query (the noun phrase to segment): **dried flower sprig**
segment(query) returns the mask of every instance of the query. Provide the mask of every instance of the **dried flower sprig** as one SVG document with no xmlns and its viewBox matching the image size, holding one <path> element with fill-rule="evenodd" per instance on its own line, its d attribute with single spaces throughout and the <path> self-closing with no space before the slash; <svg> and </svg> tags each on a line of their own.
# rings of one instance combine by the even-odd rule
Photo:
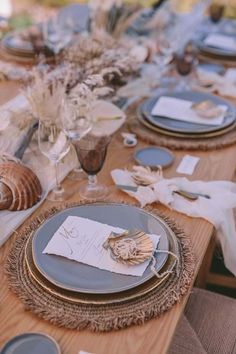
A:
<svg viewBox="0 0 236 354">
<path fill-rule="evenodd" d="M 123 34 L 135 19 L 139 16 L 141 7 L 137 5 L 125 4 L 123 0 L 103 0 L 102 2 L 99 0 L 90 0 L 91 22 L 91 26 L 92 30 L 96 29 L 101 28 L 110 33 L 113 37 L 118 38 Z"/>
<path fill-rule="evenodd" d="M 33 75 L 33 81 L 31 85 L 26 88 L 23 92 L 27 99 L 30 105 L 31 110 L 34 117 L 42 121 L 50 121 L 55 124 L 58 124 L 60 117 L 60 111 L 62 103 L 66 96 L 66 78 L 64 83 L 56 77 L 52 77 L 46 72 L 39 72 L 38 70 L 34 70 Z"/>
<path fill-rule="evenodd" d="M 140 64 L 131 53 L 131 46 L 123 41 L 114 40 L 111 36 L 104 32 L 98 31 L 99 32 L 93 33 L 89 36 L 82 36 L 77 38 L 74 42 L 72 46 L 68 48 L 64 54 L 65 62 L 69 63 L 83 71 L 84 76 L 94 75 L 98 74 L 102 76 L 106 84 L 113 84 L 114 81 L 118 82 L 137 72 L 140 68 Z"/>
<path fill-rule="evenodd" d="M 100 97 L 109 95 L 113 91 L 111 88 L 104 86 L 104 81 L 101 75 L 92 75 L 87 77 L 84 81 L 79 83 L 72 89 L 68 95 L 67 101 L 69 102 L 70 106 L 74 106 L 74 111 L 81 110 L 81 107 L 86 107 L 87 110 L 91 109 L 96 101 Z"/>
</svg>

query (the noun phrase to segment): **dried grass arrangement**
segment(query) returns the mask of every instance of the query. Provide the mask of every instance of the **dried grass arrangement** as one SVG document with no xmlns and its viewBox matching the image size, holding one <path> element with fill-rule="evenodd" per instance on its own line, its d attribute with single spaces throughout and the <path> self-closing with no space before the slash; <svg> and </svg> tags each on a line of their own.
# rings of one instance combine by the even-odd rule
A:
<svg viewBox="0 0 236 354">
<path fill-rule="evenodd" d="M 85 77 L 86 76 L 100 74 L 104 80 L 106 84 L 116 84 L 121 82 L 125 78 L 138 72 L 140 64 L 131 52 L 132 44 L 124 40 L 116 40 L 102 30 L 93 32 L 90 36 L 79 36 L 74 42 L 66 51 L 64 54 L 64 59 L 66 63 L 69 63 L 83 71 Z"/>
<path fill-rule="evenodd" d="M 32 75 L 33 77 L 32 84 L 27 87 L 23 92 L 27 99 L 29 103 L 31 111 L 34 117 L 42 121 L 47 120 L 57 125 L 60 115 L 60 111 L 62 103 L 66 96 L 66 86 L 67 78 L 63 82 L 55 76 L 53 77 L 49 75 L 46 71 L 41 72 L 37 70 L 34 70 Z"/>
<path fill-rule="evenodd" d="M 102 76 L 98 74 L 89 76 L 82 70 L 77 69 L 72 65 L 67 65 L 57 70 L 50 72 L 45 71 L 41 72 L 37 70 L 33 70 L 33 79 L 32 84 L 27 87 L 23 92 L 29 103 L 31 116 L 42 121 L 47 121 L 56 125 L 60 124 L 60 117 L 63 107 L 63 103 L 66 101 L 75 112 L 81 110 L 81 107 L 91 107 L 96 100 L 112 93 L 114 91 L 109 87 L 105 86 L 104 80 Z"/>
<path fill-rule="evenodd" d="M 91 104 L 96 100 L 101 97 L 106 96 L 113 92 L 112 88 L 110 88 L 106 86 L 104 86 L 104 81 L 101 75 L 97 74 L 98 75 L 92 75 L 88 76 L 85 80 L 79 83 L 72 89 L 68 95 L 68 98 L 73 102 L 78 104 L 85 103 Z"/>
<path fill-rule="evenodd" d="M 127 29 L 140 14 L 140 6 L 136 5 L 126 4 L 121 0 L 103 0 L 102 2 L 99 0 L 90 0 L 91 18 L 91 26 L 92 30 L 98 29 L 102 29 L 111 34 L 114 38 L 118 38 L 125 33 Z"/>
</svg>

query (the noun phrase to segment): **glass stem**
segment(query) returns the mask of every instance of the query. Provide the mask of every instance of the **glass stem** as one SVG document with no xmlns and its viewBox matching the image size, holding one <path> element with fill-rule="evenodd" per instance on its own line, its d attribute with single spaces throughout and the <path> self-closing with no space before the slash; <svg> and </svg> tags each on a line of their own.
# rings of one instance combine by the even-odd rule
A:
<svg viewBox="0 0 236 354">
<path fill-rule="evenodd" d="M 90 188 L 94 188 L 96 186 L 97 182 L 97 176 L 95 175 L 88 175 L 88 187 Z"/>
<path fill-rule="evenodd" d="M 62 190 L 61 184 L 60 184 L 58 176 L 58 162 L 56 162 L 55 165 L 55 170 L 56 184 L 56 191 L 59 192 Z"/>
</svg>

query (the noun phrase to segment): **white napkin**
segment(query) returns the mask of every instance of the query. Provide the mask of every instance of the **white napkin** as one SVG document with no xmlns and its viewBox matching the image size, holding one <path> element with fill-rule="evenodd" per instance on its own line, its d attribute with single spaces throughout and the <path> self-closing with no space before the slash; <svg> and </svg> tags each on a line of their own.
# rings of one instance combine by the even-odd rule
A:
<svg viewBox="0 0 236 354">
<path fill-rule="evenodd" d="M 124 191 L 138 200 L 142 206 L 158 201 L 170 208 L 192 217 L 200 217 L 206 219 L 214 225 L 217 231 L 217 235 L 221 243 L 226 267 L 236 276 L 236 229 L 233 214 L 233 210 L 236 206 L 236 184 L 232 182 L 220 181 L 202 182 L 204 181 L 190 181 L 182 177 L 169 179 L 162 178 L 157 182 L 148 187 L 139 186 L 136 192 Z M 115 184 L 124 185 L 128 185 L 131 179 L 131 173 L 123 170 L 112 170 L 111 175 Z M 190 192 L 205 194 L 210 196 L 210 200 L 204 197 L 200 197 L 195 201 L 190 201 L 174 193 L 173 190 L 184 190 Z M 132 181 L 132 185 L 136 184 Z"/>
<path fill-rule="evenodd" d="M 7 211 L 9 210 L 0 211 L 0 226 L 1 230 L 0 241 L 0 247 L 4 244 L 15 230 L 38 208 L 45 199 L 48 193 L 56 184 L 54 166 L 47 161 L 47 159 L 41 156 L 35 160 L 33 153 L 32 155 L 29 150 L 26 160 L 24 157 L 23 162 L 27 161 L 27 165 L 32 168 L 39 178 L 43 189 L 43 194 L 40 201 L 30 209 L 19 211 Z M 64 163 L 59 164 L 59 179 L 63 180 L 72 169 L 76 167 L 76 160 L 73 154 L 69 153 L 67 157 L 65 158 Z M 45 162 L 42 165 L 42 160 Z"/>
<path fill-rule="evenodd" d="M 208 72 L 204 70 L 200 69 L 197 70 L 197 75 L 199 80 L 200 86 L 200 88 L 204 88 L 206 91 L 213 92 L 220 94 L 220 95 L 229 97 L 236 98 L 236 69 L 232 68 L 228 68 L 223 76 L 213 72 Z"/>
<path fill-rule="evenodd" d="M 0 226 L 1 230 L 0 239 L 0 246 L 4 244 L 14 231 L 36 210 L 45 199 L 48 193 L 56 184 L 54 166 L 49 162 L 50 161 L 39 152 L 37 141 L 32 140 L 23 157 L 23 163 L 32 169 L 38 177 L 41 183 L 43 190 L 43 194 L 39 203 L 29 209 L 21 211 L 7 211 L 9 210 L 0 211 Z M 14 127 L 8 126 L 7 127 L 6 131 L 10 133 L 6 135 L 4 130 L 2 137 L 0 134 L 0 151 L 8 152 L 13 155 L 22 138 Z M 63 180 L 66 176 L 77 164 L 75 154 L 72 150 L 63 160 L 59 165 L 59 179 Z M 21 95 L 20 95 L 15 98 L 4 105 L 4 113 L 6 108 L 17 111 L 17 109 L 21 109 L 25 107 L 25 102 Z"/>
<path fill-rule="evenodd" d="M 225 73 L 224 78 L 228 81 L 234 83 L 236 86 L 236 68 L 228 68 Z"/>
<path fill-rule="evenodd" d="M 191 107 L 193 102 L 181 99 L 170 97 L 163 96 L 158 99 L 152 110 L 151 114 L 155 116 L 161 116 L 172 119 L 194 123 L 204 124 L 209 125 L 221 125 L 224 119 L 225 114 L 227 107 L 225 106 L 220 106 L 224 112 L 224 113 L 220 114 L 217 118 L 208 119 L 200 117 Z"/>
<path fill-rule="evenodd" d="M 74 216 L 69 216 L 63 223 L 55 233 L 43 251 L 43 253 L 49 254 L 53 254 L 65 257 L 69 259 L 84 263 L 101 269 L 125 275 L 142 276 L 150 261 L 150 259 L 138 265 L 130 266 L 119 263 L 112 259 L 108 250 L 104 249 L 103 244 L 109 236 L 111 232 L 120 233 L 127 231 L 121 228 L 116 227 L 85 218 Z M 153 249 L 156 249 L 160 236 L 151 234 L 150 237 L 153 243 Z"/>
<path fill-rule="evenodd" d="M 204 42 L 206 45 L 214 47 L 231 51 L 236 51 L 236 41 L 234 37 L 221 34 L 214 33 L 209 35 L 205 38 Z"/>
<path fill-rule="evenodd" d="M 3 105 L 1 107 L 0 127 L 0 131 L 1 131 L 5 130 L 8 126 L 10 122 L 10 113 L 13 112 L 21 110 L 27 107 L 28 104 L 26 98 L 22 95 L 17 95 L 17 96 Z"/>
<path fill-rule="evenodd" d="M 126 116 L 124 112 L 112 103 L 102 100 L 97 100 L 91 113 L 94 124 L 92 129 L 92 133 L 95 135 L 111 135 L 115 133 L 124 123 L 126 119 Z M 119 117 L 120 117 L 120 119 L 112 119 Z M 100 119 L 103 118 L 104 120 Z"/>
</svg>

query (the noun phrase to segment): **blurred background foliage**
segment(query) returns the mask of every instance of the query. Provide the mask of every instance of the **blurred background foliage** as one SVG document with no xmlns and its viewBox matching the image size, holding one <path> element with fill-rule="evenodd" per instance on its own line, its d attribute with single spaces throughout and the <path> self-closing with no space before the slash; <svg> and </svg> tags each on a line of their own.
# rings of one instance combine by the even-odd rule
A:
<svg viewBox="0 0 236 354">
<path fill-rule="evenodd" d="M 49 6 L 58 7 L 67 5 L 73 2 L 85 3 L 88 1 L 84 0 L 73 0 L 75 1 L 69 0 L 31 0 L 29 1 L 34 2 L 42 5 Z M 232 17 L 236 17 L 236 0 L 214 0 L 211 2 L 216 3 L 220 3 L 226 5 L 226 16 Z M 191 8 L 198 0 L 172 0 L 180 11 L 189 11 Z M 149 6 L 153 4 L 155 2 L 157 2 L 157 0 L 124 0 L 128 3 L 139 3 L 144 6 Z"/>
<path fill-rule="evenodd" d="M 34 0 L 28 0 L 32 3 L 36 3 L 41 5 L 57 7 L 68 5 L 68 4 L 77 2 L 80 3 L 85 3 L 88 1 L 84 0 Z M 175 3 L 177 7 L 178 7 L 184 11 L 188 11 L 194 4 L 198 2 L 198 0 L 170 0 Z M 229 9 L 235 9 L 236 5 L 236 0 L 213 0 L 212 3 L 220 3 L 228 6 Z M 125 2 L 130 3 L 139 3 L 143 5 L 144 6 L 149 6 L 154 3 L 158 1 L 159 0 L 125 0 Z M 24 0 L 19 1 L 24 2 Z M 102 3 L 103 0 L 101 0 Z"/>
<path fill-rule="evenodd" d="M 85 0 L 11 0 L 13 7 L 13 15 L 10 20 L 10 26 L 13 28 L 18 29 L 26 27 L 30 25 L 36 19 L 36 23 L 38 18 L 37 13 L 41 11 L 41 9 L 45 9 L 47 13 L 56 8 L 60 7 L 65 6 L 71 3 L 85 3 L 89 1 Z M 181 12 L 186 12 L 190 11 L 192 6 L 198 2 L 198 0 L 168 0 L 171 1 L 176 9 Z M 220 3 L 226 5 L 226 9 L 225 14 L 227 17 L 236 18 L 236 0 L 212 0 L 212 3 Z M 139 3 L 144 6 L 150 6 L 159 0 L 124 0 L 125 2 L 130 3 Z M 44 18 L 44 14 L 40 16 Z M 100 0 L 101 2 L 104 0 Z"/>
</svg>

